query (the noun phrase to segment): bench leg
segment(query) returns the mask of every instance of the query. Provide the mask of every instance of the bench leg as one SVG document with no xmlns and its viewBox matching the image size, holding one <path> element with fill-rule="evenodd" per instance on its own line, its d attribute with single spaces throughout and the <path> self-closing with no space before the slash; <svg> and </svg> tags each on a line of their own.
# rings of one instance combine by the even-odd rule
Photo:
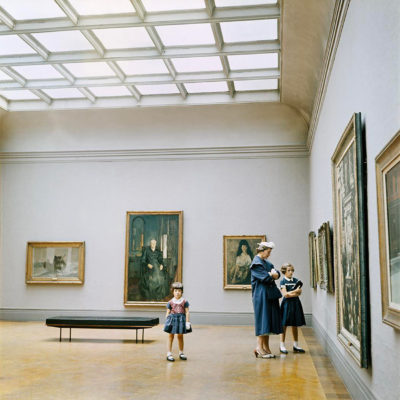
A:
<svg viewBox="0 0 400 400">
<path fill-rule="evenodd" d="M 61 343 L 62 337 L 62 329 L 60 326 L 60 335 L 59 340 Z"/>
<path fill-rule="evenodd" d="M 142 343 L 144 343 L 144 329 L 142 329 Z"/>
<path fill-rule="evenodd" d="M 136 344 L 138 341 L 138 329 L 135 329 L 136 333 Z"/>
<path fill-rule="evenodd" d="M 69 336 L 69 342 L 71 342 L 71 332 L 72 328 L 68 328 L 70 329 Z"/>
</svg>

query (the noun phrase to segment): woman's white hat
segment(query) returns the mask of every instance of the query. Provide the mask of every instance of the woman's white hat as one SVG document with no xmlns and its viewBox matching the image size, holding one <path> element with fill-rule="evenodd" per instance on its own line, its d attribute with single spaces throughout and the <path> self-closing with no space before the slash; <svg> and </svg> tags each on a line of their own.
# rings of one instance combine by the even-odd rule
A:
<svg viewBox="0 0 400 400">
<path fill-rule="evenodd" d="M 270 241 L 272 242 L 262 242 L 258 243 L 257 251 L 258 250 L 260 250 L 268 248 L 274 249 L 275 247 L 275 246 L 274 242 Z"/>
</svg>

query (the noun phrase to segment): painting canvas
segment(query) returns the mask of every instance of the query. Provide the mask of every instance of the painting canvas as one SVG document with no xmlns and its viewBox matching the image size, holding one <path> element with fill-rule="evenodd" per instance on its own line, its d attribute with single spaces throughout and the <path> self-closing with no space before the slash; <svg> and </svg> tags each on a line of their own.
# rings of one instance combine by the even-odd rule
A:
<svg viewBox="0 0 400 400">
<path fill-rule="evenodd" d="M 321 226 L 318 231 L 318 253 L 319 257 L 320 279 L 319 283 L 321 288 L 331 293 L 335 292 L 334 291 L 334 282 L 332 246 L 332 238 L 331 233 L 330 226 L 329 222 L 324 222 Z"/>
<path fill-rule="evenodd" d="M 400 130 L 392 140 L 376 158 L 377 197 L 378 207 L 379 237 L 380 257 L 381 284 L 382 306 L 382 316 L 383 322 L 397 329 L 400 329 Z"/>
<path fill-rule="evenodd" d="M 316 264 L 315 243 L 315 232 L 311 231 L 313 232 L 310 232 L 308 237 L 309 243 L 309 256 L 310 276 L 310 285 L 313 289 L 317 287 Z"/>
<path fill-rule="evenodd" d="M 361 115 L 358 113 L 353 115 L 332 157 L 334 208 L 335 219 L 334 224 L 335 269 L 336 270 L 337 330 L 339 340 L 362 368 L 367 367 L 369 360 L 369 324 L 367 265 L 367 229 L 365 151 L 365 145 L 361 127 Z"/>
<path fill-rule="evenodd" d="M 27 247 L 26 283 L 31 284 L 83 284 L 84 280 L 84 251 L 85 247 L 84 242 L 28 242 Z"/>
<path fill-rule="evenodd" d="M 171 294 L 170 285 L 175 281 L 182 281 L 182 243 L 183 211 L 166 211 L 164 212 L 127 212 L 126 227 L 126 249 L 124 303 L 126 306 L 135 305 L 158 305 L 165 304 L 170 298 Z"/>
<path fill-rule="evenodd" d="M 266 235 L 255 235 L 251 236 L 223 236 L 224 256 L 224 289 L 251 289 L 250 274 L 250 265 L 256 253 L 257 244 L 263 241 L 266 241 Z"/>
</svg>

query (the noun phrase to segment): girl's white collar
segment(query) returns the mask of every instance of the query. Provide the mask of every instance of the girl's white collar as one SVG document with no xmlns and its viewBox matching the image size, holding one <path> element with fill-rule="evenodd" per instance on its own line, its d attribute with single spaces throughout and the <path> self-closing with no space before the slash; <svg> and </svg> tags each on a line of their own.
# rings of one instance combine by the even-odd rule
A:
<svg viewBox="0 0 400 400">
<path fill-rule="evenodd" d="M 172 301 L 174 304 L 181 304 L 184 300 L 184 298 L 182 297 L 179 299 L 178 300 L 174 297 L 173 296 Z"/>
</svg>

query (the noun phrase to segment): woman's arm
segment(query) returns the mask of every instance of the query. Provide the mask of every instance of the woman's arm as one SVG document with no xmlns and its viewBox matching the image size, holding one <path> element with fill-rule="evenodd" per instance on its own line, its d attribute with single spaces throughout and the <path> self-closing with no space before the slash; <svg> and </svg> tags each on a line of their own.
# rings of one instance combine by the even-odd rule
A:
<svg viewBox="0 0 400 400">
<path fill-rule="evenodd" d="M 257 264 L 253 264 L 251 268 L 251 273 L 254 278 L 261 281 L 261 282 L 266 283 L 272 282 L 274 280 L 269 272 L 261 265 Z"/>
</svg>

